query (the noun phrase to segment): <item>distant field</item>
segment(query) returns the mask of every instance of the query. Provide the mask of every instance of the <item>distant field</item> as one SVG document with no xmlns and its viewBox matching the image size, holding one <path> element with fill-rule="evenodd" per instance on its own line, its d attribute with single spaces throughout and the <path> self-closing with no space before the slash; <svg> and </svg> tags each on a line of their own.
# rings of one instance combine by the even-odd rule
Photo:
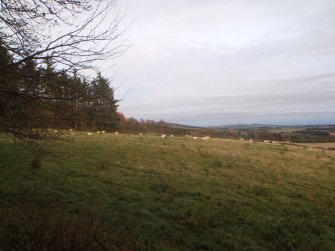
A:
<svg viewBox="0 0 335 251">
<path fill-rule="evenodd" d="M 327 150 L 219 139 L 195 140 L 188 138 L 162 138 L 157 136 L 115 135 L 110 134 L 89 136 L 82 134 L 70 142 L 45 144 L 41 169 L 30 169 L 31 153 L 20 144 L 14 144 L 4 135 L 0 135 L 0 250 L 191 250 L 335 250 L 335 152 Z"/>
<path fill-rule="evenodd" d="M 268 131 L 273 133 L 277 133 L 284 132 L 288 133 L 300 130 L 304 130 L 306 128 L 304 127 L 291 127 L 293 128 L 287 127 L 283 127 L 285 128 L 277 129 L 269 129 Z"/>
<path fill-rule="evenodd" d="M 302 145 L 312 147 L 319 147 L 323 148 L 334 149 L 335 151 L 335 142 L 332 142 L 328 143 L 304 143 L 299 145 Z"/>
</svg>

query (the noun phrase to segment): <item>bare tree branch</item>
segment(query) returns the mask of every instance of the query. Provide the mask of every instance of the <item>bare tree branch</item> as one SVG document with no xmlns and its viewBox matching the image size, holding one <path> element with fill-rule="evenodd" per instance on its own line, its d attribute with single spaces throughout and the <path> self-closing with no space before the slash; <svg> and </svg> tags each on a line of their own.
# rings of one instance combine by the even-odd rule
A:
<svg viewBox="0 0 335 251">
<path fill-rule="evenodd" d="M 20 65 L 30 60 L 42 60 L 48 58 L 54 59 L 55 63 L 61 68 L 94 69 L 97 62 L 117 57 L 128 48 L 120 38 L 125 32 L 125 30 L 120 30 L 120 23 L 124 16 L 120 11 L 115 12 L 116 0 L 101 0 L 93 2 L 86 0 L 56 0 L 52 1 L 42 0 L 30 0 L 22 1 L 0 0 L 0 34 L 4 44 L 14 60 L 13 65 Z M 54 36 L 55 30 L 62 30 Z"/>
</svg>

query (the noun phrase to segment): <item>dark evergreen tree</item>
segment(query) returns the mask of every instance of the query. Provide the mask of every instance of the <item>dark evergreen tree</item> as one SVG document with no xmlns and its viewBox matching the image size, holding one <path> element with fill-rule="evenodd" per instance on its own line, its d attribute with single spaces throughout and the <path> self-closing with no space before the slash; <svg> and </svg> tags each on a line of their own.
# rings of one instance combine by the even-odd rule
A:
<svg viewBox="0 0 335 251">
<path fill-rule="evenodd" d="M 91 96 L 92 100 L 90 112 L 89 116 L 90 120 L 91 126 L 100 129 L 112 130 L 116 128 L 117 124 L 117 119 L 118 117 L 116 113 L 117 107 L 117 101 L 114 97 L 114 90 L 110 86 L 108 79 L 102 77 L 101 73 L 98 73 L 97 77 L 92 81 L 91 86 Z"/>
</svg>

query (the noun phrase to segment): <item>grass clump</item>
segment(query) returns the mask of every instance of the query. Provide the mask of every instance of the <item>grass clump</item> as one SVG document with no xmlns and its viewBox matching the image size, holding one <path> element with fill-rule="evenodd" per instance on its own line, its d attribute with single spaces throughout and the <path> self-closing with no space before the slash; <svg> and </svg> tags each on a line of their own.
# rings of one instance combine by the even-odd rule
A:
<svg viewBox="0 0 335 251">
<path fill-rule="evenodd" d="M 31 165 L 30 165 L 32 169 L 41 169 L 41 160 L 39 156 L 35 156 L 31 162 Z"/>
<path fill-rule="evenodd" d="M 222 167 L 223 166 L 223 162 L 220 160 L 214 160 L 213 162 L 213 166 L 216 167 Z"/>
</svg>

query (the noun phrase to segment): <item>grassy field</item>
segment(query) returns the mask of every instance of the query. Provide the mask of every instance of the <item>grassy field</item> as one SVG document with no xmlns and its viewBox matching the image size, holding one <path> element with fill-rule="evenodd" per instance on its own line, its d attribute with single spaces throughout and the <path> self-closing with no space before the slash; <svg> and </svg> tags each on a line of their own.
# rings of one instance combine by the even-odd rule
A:
<svg viewBox="0 0 335 251">
<path fill-rule="evenodd" d="M 31 169 L 32 154 L 22 145 L 13 143 L 4 135 L 0 135 L 0 250 L 335 250 L 335 152 L 317 149 L 219 139 L 195 140 L 188 138 L 161 138 L 157 136 L 115 135 L 75 136 L 71 142 L 44 144 L 44 155 L 41 169 Z"/>
<path fill-rule="evenodd" d="M 300 145 L 311 147 L 319 148 L 323 148 L 328 149 L 335 150 L 335 142 L 328 142 L 330 143 L 326 142 L 328 143 L 301 143 Z"/>
</svg>

